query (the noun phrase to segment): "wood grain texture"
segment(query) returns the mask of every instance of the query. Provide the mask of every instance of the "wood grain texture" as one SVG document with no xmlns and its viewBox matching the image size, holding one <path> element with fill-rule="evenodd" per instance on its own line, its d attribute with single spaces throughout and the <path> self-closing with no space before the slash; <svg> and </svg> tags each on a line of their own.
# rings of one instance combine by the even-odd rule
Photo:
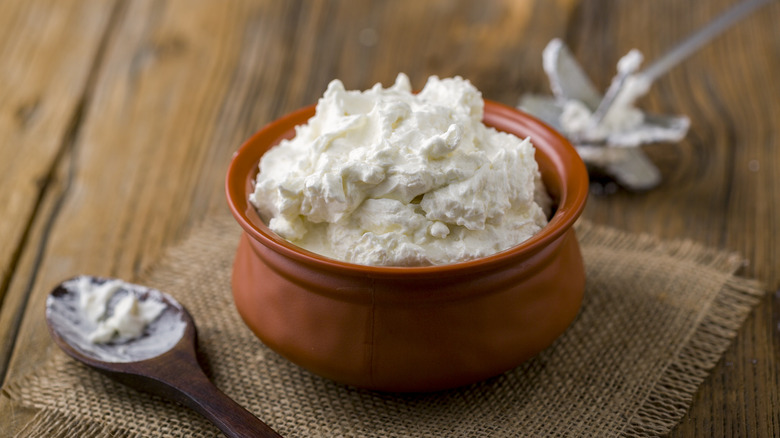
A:
<svg viewBox="0 0 780 438">
<path fill-rule="evenodd" d="M 0 303 L 3 298 L 26 237 L 30 222 L 47 187 L 49 176 L 60 155 L 80 104 L 111 8 L 110 4 L 93 1 L 73 2 L 69 5 L 56 1 L 44 2 L 3 2 L 0 6 L 0 56 L 3 68 L 0 88 L 0 187 L 13 187 L 13 191 L 0 189 Z"/>
<path fill-rule="evenodd" d="M 0 3 L 0 276 L 0 365 L 6 381 L 17 378 L 46 358 L 51 345 L 43 323 L 43 299 L 50 286 L 76 273 L 132 278 L 155 261 L 162 251 L 212 210 L 224 208 L 222 179 L 232 153 L 249 134 L 285 112 L 315 101 L 332 78 L 340 78 L 348 88 L 367 88 L 377 82 L 390 84 L 399 71 L 408 73 L 414 87 L 421 88 L 428 74 L 466 76 L 488 97 L 512 105 L 525 91 L 550 92 L 541 64 L 541 51 L 552 37 L 563 37 L 599 87 L 607 87 L 618 58 L 636 46 L 649 60 L 735 2 L 731 0 L 622 2 L 591 0 L 458 2 L 452 1 L 223 1 L 191 0 L 76 1 L 10 0 Z M 769 292 L 780 290 L 780 185 L 776 176 L 780 168 L 780 83 L 780 5 L 775 2 L 733 29 L 659 80 L 640 104 L 651 111 L 686 114 L 693 120 L 689 135 L 678 145 L 654 145 L 646 149 L 663 171 L 664 183 L 655 191 L 591 197 L 585 215 L 596 222 L 668 238 L 689 238 L 710 246 L 736 251 L 750 260 L 740 274 L 763 281 Z M 780 296 L 768 294 L 699 392 L 673 436 L 780 436 Z M 0 424 L 18 429 L 31 413 L 13 408 L 0 396 Z"/>
</svg>

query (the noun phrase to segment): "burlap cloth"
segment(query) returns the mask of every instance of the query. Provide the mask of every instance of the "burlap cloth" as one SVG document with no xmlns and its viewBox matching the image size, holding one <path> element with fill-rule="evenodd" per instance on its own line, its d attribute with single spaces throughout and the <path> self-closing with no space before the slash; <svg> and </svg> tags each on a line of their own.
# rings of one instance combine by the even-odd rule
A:
<svg viewBox="0 0 780 438">
<path fill-rule="evenodd" d="M 232 304 L 229 275 L 240 228 L 226 215 L 209 220 L 173 249 L 140 280 L 170 293 L 188 307 L 198 324 L 201 348 L 207 371 L 222 390 L 287 437 L 474 437 L 557 436 L 653 436 L 666 434 L 683 416 L 697 388 L 717 362 L 762 292 L 759 284 L 732 275 L 744 260 L 735 255 L 709 249 L 687 241 L 667 242 L 580 222 L 577 227 L 587 271 L 587 287 L 581 313 L 563 336 L 534 359 L 498 377 L 461 389 L 432 394 L 398 395 L 359 390 L 325 380 L 297 367 L 263 346 L 244 325 Z M 221 435 L 209 422 L 177 405 L 128 389 L 77 363 L 53 347 L 51 359 L 28 376 L 4 388 L 5 395 L 20 405 L 38 409 L 38 414 L 19 435 L 41 437 L 208 437 Z"/>
</svg>

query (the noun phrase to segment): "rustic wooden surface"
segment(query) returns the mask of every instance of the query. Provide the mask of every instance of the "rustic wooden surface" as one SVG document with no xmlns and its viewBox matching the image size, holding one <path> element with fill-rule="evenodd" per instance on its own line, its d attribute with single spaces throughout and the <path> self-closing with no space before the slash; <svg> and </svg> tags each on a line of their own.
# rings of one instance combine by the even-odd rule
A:
<svg viewBox="0 0 780 438">
<path fill-rule="evenodd" d="M 47 357 L 53 347 L 45 328 L 42 311 L 45 294 L 56 282 L 78 273 L 132 278 L 208 213 L 224 208 L 222 181 L 229 158 L 244 138 L 279 115 L 316 100 L 330 79 L 341 78 L 348 88 L 365 89 L 377 82 L 390 84 L 398 72 L 407 72 L 417 88 L 428 75 L 461 75 L 471 80 L 489 98 L 512 105 L 526 91 L 550 92 L 541 65 L 541 50 L 552 37 L 563 37 L 600 87 L 606 87 L 619 57 L 636 46 L 649 60 L 736 1 L 648 0 L 620 2 L 606 0 L 402 1 L 350 2 L 346 1 L 44 0 L 3 0 L 0 4 L 0 342 L 0 375 L 5 382 L 22 376 Z M 688 238 L 714 247 L 741 252 L 749 260 L 740 275 L 763 281 L 768 293 L 697 394 L 689 411 L 671 436 L 780 436 L 780 179 L 780 25 L 780 2 L 773 2 L 662 78 L 641 103 L 647 110 L 689 115 L 693 124 L 683 143 L 647 148 L 665 175 L 663 186 L 650 192 L 592 196 L 584 215 L 595 222 L 669 238 Z M 13 406 L 0 395 L 0 436 L 13 436 L 35 412 Z"/>
</svg>

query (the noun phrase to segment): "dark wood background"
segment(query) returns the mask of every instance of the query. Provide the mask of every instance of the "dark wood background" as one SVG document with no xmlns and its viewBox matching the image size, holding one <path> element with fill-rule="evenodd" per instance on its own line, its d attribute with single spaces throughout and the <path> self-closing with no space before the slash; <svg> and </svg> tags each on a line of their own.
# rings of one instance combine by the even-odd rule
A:
<svg viewBox="0 0 780 438">
<path fill-rule="evenodd" d="M 4 382 L 18 378 L 45 359 L 53 347 L 43 321 L 44 294 L 57 282 L 80 272 L 132 279 L 210 212 L 226 208 L 222 183 L 227 163 L 241 142 L 260 127 L 285 112 L 315 101 L 332 78 L 340 78 L 348 88 L 365 89 L 378 82 L 390 85 L 398 72 L 406 72 L 418 89 L 429 75 L 468 77 L 487 97 L 513 106 L 524 92 L 550 93 L 541 63 L 541 50 L 553 37 L 563 37 L 599 87 L 606 88 L 620 56 L 638 47 L 650 60 L 736 2 L 732 0 L 594 0 L 396 1 L 5 0 L 0 3 L 0 370 Z M 776 177 L 780 168 L 780 2 L 775 2 L 741 23 L 658 81 L 640 105 L 651 111 L 689 115 L 693 125 L 682 143 L 645 148 L 663 172 L 664 183 L 652 192 L 591 196 L 584 216 L 594 222 L 667 238 L 686 238 L 717 248 L 738 251 L 750 261 L 739 274 L 763 281 L 767 294 L 695 397 L 689 412 L 671 436 L 780 436 L 780 183 Z M 12 436 L 35 412 L 11 406 L 3 395 L 0 399 L 0 435 Z"/>
</svg>

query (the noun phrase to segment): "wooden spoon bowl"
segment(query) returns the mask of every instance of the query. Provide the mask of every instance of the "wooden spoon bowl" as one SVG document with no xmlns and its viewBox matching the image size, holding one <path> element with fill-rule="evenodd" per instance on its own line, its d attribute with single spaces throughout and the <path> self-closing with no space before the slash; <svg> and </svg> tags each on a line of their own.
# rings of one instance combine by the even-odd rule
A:
<svg viewBox="0 0 780 438">
<path fill-rule="evenodd" d="M 163 313 L 149 326 L 141 337 L 122 343 L 93 345 L 83 337 L 83 315 L 79 315 L 79 308 L 74 305 L 78 299 L 78 291 L 66 286 L 72 282 L 67 281 L 56 286 L 48 297 L 46 305 L 46 319 L 50 334 L 57 345 L 66 353 L 75 359 L 130 387 L 173 400 L 198 412 L 214 424 L 228 437 L 281 437 L 277 433 L 218 389 L 203 372 L 196 355 L 197 333 L 194 321 L 185 308 L 169 295 L 137 286 L 147 294 L 140 294 L 139 299 L 150 299 L 150 293 L 167 305 Z M 89 277 L 92 282 L 103 283 L 106 279 Z M 163 342 L 150 342 L 150 337 L 156 337 Z M 148 348 L 151 343 L 157 347 Z"/>
</svg>

